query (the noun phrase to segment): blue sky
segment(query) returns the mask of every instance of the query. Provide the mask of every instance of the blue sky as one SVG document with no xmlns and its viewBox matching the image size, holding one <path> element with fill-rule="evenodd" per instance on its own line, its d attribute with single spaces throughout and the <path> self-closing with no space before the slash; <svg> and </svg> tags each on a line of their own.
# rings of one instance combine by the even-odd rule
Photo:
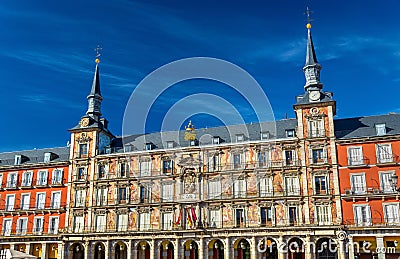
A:
<svg viewBox="0 0 400 259">
<path fill-rule="evenodd" d="M 0 150 L 5 151 L 58 146 L 64 146 L 69 139 L 68 129 L 74 127 L 86 110 L 86 97 L 90 90 L 94 67 L 94 49 L 99 43 L 103 48 L 100 67 L 103 100 L 102 113 L 110 122 L 110 129 L 116 135 L 121 134 L 122 120 L 127 101 L 138 83 L 147 75 L 159 67 L 175 60 L 197 56 L 218 58 L 234 63 L 249 72 L 260 84 L 268 96 L 276 118 L 295 117 L 292 107 L 296 95 L 303 93 L 304 76 L 301 70 L 304 64 L 306 36 L 304 9 L 308 3 L 314 12 L 312 33 L 319 62 L 322 66 L 321 77 L 325 90 L 332 91 L 337 102 L 337 118 L 400 112 L 399 96 L 400 76 L 400 41 L 399 18 L 400 2 L 396 0 L 310 1 L 289 0 L 271 1 L 161 1 L 21 1 L 3 1 L 0 5 L 0 21 L 2 32 L 0 43 L 0 88 L 2 120 Z M 158 98 L 149 116 L 148 131 L 158 130 L 165 111 L 175 103 L 186 96 L 200 92 L 221 96 L 236 106 L 247 122 L 255 120 L 247 104 L 236 92 L 221 84 L 199 80 L 175 85 Z M 218 119 L 200 115 L 193 122 L 198 127 L 213 126 L 219 123 Z"/>
</svg>

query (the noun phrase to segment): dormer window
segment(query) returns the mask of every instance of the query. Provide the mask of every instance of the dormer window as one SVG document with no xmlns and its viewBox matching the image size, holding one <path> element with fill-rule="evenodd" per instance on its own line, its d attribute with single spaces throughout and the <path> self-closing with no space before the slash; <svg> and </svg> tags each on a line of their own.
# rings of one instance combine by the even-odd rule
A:
<svg viewBox="0 0 400 259">
<path fill-rule="evenodd" d="M 265 132 L 261 132 L 261 140 L 266 140 L 270 138 L 270 132 L 266 131 Z"/>
<path fill-rule="evenodd" d="M 244 140 L 244 134 L 237 134 L 236 137 L 236 142 L 243 142 Z"/>
<path fill-rule="evenodd" d="M 216 136 L 214 136 L 212 140 L 212 144 L 216 145 L 214 144 L 220 144 L 220 137 Z"/>
<path fill-rule="evenodd" d="M 51 160 L 51 155 L 53 155 L 49 152 L 46 152 L 44 155 L 44 163 L 49 163 Z"/>
<path fill-rule="evenodd" d="M 375 127 L 376 131 L 376 135 L 379 136 L 386 135 L 386 125 L 383 123 L 379 124 L 376 124 Z"/>
<path fill-rule="evenodd" d="M 125 145 L 124 148 L 124 152 L 129 152 L 133 151 L 133 146 L 131 145 Z"/>
<path fill-rule="evenodd" d="M 174 148 L 174 141 L 167 141 L 167 147 L 168 149 L 173 148 Z"/>
<path fill-rule="evenodd" d="M 295 130 L 293 129 L 287 129 L 286 132 L 286 137 L 290 138 L 291 137 L 295 137 Z"/>
<path fill-rule="evenodd" d="M 197 144 L 197 140 L 191 140 L 189 143 L 190 146 L 196 146 Z"/>
<path fill-rule="evenodd" d="M 13 164 L 18 165 L 20 165 L 22 161 L 22 156 L 20 155 L 15 155 L 15 163 Z"/>
<path fill-rule="evenodd" d="M 146 143 L 145 146 L 145 150 L 148 150 L 146 151 L 151 150 L 153 149 L 153 144 L 151 143 Z"/>
</svg>

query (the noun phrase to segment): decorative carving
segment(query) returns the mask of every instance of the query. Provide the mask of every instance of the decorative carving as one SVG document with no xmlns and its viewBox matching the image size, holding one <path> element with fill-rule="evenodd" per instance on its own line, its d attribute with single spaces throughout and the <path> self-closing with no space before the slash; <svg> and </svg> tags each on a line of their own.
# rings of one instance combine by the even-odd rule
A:
<svg viewBox="0 0 400 259">
<path fill-rule="evenodd" d="M 81 133 L 78 139 L 77 138 L 78 143 L 86 143 L 90 141 L 91 140 L 90 136 L 89 138 L 85 132 L 84 132 L 82 133 Z"/>
<path fill-rule="evenodd" d="M 191 169 L 187 169 L 187 170 L 184 175 L 184 194 L 192 194 L 196 192 L 197 188 L 197 180 L 196 173 Z"/>
<path fill-rule="evenodd" d="M 202 165 L 202 161 L 201 160 L 197 158 L 193 158 L 193 156 L 191 155 L 188 157 L 181 158 L 179 162 L 178 161 L 178 165 L 187 168 L 195 168 Z"/>
</svg>

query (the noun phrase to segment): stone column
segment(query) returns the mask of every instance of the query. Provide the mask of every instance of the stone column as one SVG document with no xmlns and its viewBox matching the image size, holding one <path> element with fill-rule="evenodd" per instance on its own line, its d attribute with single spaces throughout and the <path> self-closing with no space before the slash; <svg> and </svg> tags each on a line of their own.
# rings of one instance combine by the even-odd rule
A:
<svg viewBox="0 0 400 259">
<path fill-rule="evenodd" d="M 344 240 L 340 240 L 338 241 L 339 245 L 338 250 L 338 255 L 339 255 L 338 259 L 346 259 L 346 244 Z"/>
<path fill-rule="evenodd" d="M 63 243 L 58 243 L 57 248 L 57 259 L 63 259 L 64 245 Z"/>
<path fill-rule="evenodd" d="M 306 235 L 304 247 L 305 249 L 305 258 L 314 258 L 315 247 L 312 247 L 310 246 L 311 242 L 310 244 L 311 239 L 310 235 Z"/>
<path fill-rule="evenodd" d="M 32 244 L 28 243 L 26 245 L 25 253 L 30 254 L 31 254 L 30 249 L 30 245 Z"/>
<path fill-rule="evenodd" d="M 41 259 L 47 259 L 48 257 L 47 249 L 47 245 L 46 243 L 42 243 L 42 248 Z"/>
<path fill-rule="evenodd" d="M 353 236 L 349 235 L 348 237 L 349 241 L 348 256 L 349 254 L 348 258 L 350 259 L 354 259 L 354 249 Z"/>
<path fill-rule="evenodd" d="M 280 236 L 278 240 L 278 259 L 286 259 L 286 257 L 287 245 L 283 243 L 285 242 L 284 241 L 283 236 Z"/>
<path fill-rule="evenodd" d="M 90 242 L 86 241 L 84 247 L 84 257 L 85 259 L 89 259 L 89 250 L 90 252 L 89 247 L 89 243 Z"/>
<path fill-rule="evenodd" d="M 155 259 L 155 249 L 156 249 L 155 245 L 155 241 L 153 238 L 150 243 L 150 259 Z"/>
<path fill-rule="evenodd" d="M 257 251 L 257 246 L 256 239 L 257 238 L 253 237 L 251 239 L 251 245 L 250 243 L 251 249 L 250 247 L 251 251 L 251 258 L 254 258 L 255 259 L 257 254 L 258 254 Z"/>
<path fill-rule="evenodd" d="M 383 236 L 378 236 L 377 234 L 376 239 L 376 246 L 379 250 L 378 257 L 378 259 L 385 259 L 385 253 L 382 253 L 382 249 L 385 247 L 384 242 Z"/>
<path fill-rule="evenodd" d="M 231 258 L 231 254 L 230 239 L 231 238 L 227 237 L 225 239 L 225 243 L 226 243 L 224 248 L 224 252 L 225 254 L 224 258 Z"/>
<path fill-rule="evenodd" d="M 106 241 L 105 244 L 105 258 L 110 258 L 109 251 L 110 253 L 109 249 L 110 251 L 109 246 L 109 241 Z"/>
<path fill-rule="evenodd" d="M 131 251 L 132 255 L 131 259 L 138 259 L 138 255 L 137 257 L 138 251 L 138 243 L 135 243 L 132 239 L 131 242 Z"/>
<path fill-rule="evenodd" d="M 128 240 L 126 244 L 127 258 L 127 259 L 131 259 L 132 257 L 132 240 Z"/>
<path fill-rule="evenodd" d="M 174 243 L 175 243 L 174 258 L 175 259 L 181 259 L 183 258 L 181 254 L 180 239 L 177 238 Z"/>
<path fill-rule="evenodd" d="M 204 238 L 200 238 L 198 249 L 198 257 L 199 259 L 203 259 L 205 258 L 204 247 Z"/>
</svg>

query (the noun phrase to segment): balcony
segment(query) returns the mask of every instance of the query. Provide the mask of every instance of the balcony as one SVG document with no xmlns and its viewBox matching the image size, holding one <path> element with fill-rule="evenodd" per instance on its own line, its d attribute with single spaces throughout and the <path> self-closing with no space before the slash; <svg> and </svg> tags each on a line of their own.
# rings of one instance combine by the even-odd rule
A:
<svg viewBox="0 0 400 259">
<path fill-rule="evenodd" d="M 362 228 L 366 226 L 372 226 L 383 227 L 381 226 L 398 228 L 400 225 L 400 218 L 393 217 L 393 218 L 372 218 L 358 219 L 360 220 L 354 219 L 348 219 L 343 221 L 343 225 L 350 227 L 360 227 Z"/>
<path fill-rule="evenodd" d="M 32 181 L 30 180 L 24 180 L 21 182 L 21 186 L 20 186 L 22 189 L 27 188 L 32 188 Z"/>
<path fill-rule="evenodd" d="M 53 236 L 58 235 L 59 231 L 59 229 L 50 228 L 40 228 L 29 227 L 25 228 L 18 228 L 7 230 L 2 229 L 1 234 L 2 236 L 17 237 L 36 236 Z"/>
<path fill-rule="evenodd" d="M 326 137 L 326 134 L 325 129 L 313 129 L 315 130 L 310 130 L 308 133 L 308 137 L 311 138 L 322 138 Z"/>
<path fill-rule="evenodd" d="M 382 154 L 378 156 L 377 159 L 376 165 L 381 167 L 384 166 L 389 166 L 396 165 L 400 162 L 399 160 L 399 156 L 397 155 L 386 154 L 382 155 Z"/>
<path fill-rule="evenodd" d="M 348 161 L 348 168 L 359 168 L 368 167 L 370 163 L 370 159 L 366 157 L 356 157 L 354 158 L 349 158 Z"/>
<path fill-rule="evenodd" d="M 4 189 L 17 189 L 17 181 L 15 180 L 11 181 L 7 181 L 6 183 L 6 187 L 5 185 Z"/>
<path fill-rule="evenodd" d="M 363 186 L 359 187 L 350 187 L 344 188 L 344 193 L 342 194 L 345 199 L 346 195 L 347 197 L 364 196 L 377 196 L 381 197 L 385 195 L 399 195 L 399 192 L 396 191 L 395 188 L 384 188 L 376 186 Z"/>
<path fill-rule="evenodd" d="M 36 183 L 35 188 L 44 188 L 48 187 L 47 183 L 47 179 L 41 179 L 40 181 L 39 179 Z"/>
</svg>

